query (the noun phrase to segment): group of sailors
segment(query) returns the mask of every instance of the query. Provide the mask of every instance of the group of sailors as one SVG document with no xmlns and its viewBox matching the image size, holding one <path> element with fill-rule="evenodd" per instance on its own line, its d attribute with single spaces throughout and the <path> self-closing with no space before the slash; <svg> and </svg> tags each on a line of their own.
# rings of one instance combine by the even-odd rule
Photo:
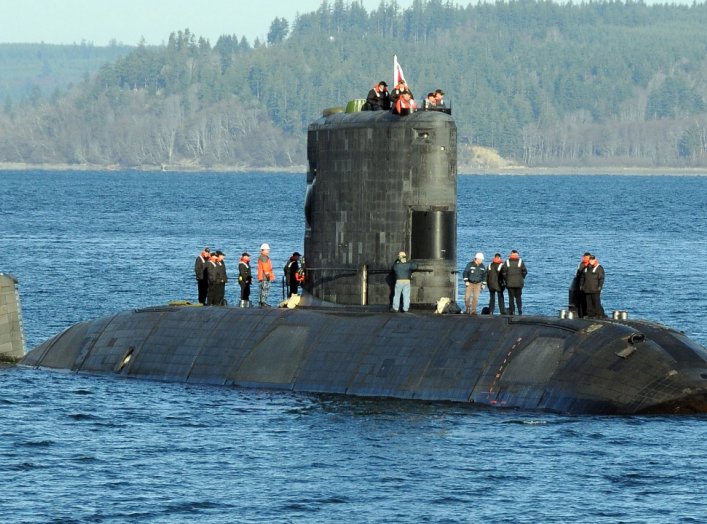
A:
<svg viewBox="0 0 707 524">
<path fill-rule="evenodd" d="M 488 287 L 490 296 L 488 306 L 481 312 L 493 315 L 498 304 L 500 315 L 523 315 L 522 292 L 528 270 L 518 251 L 513 248 L 505 261 L 498 252 L 487 267 L 484 263 L 484 254 L 478 251 L 462 272 L 465 290 L 464 301 L 467 315 L 477 316 L 477 309 L 481 292 Z M 570 287 L 569 303 L 579 318 L 606 318 L 601 302 L 601 293 L 604 284 L 605 272 L 596 257 L 585 251 Z M 208 306 L 226 306 L 225 289 L 228 278 L 223 252 L 205 247 L 195 261 L 195 274 L 197 282 L 199 303 Z M 408 260 L 405 252 L 400 252 L 393 266 L 395 281 L 391 311 L 407 312 L 410 306 L 410 294 L 411 274 L 418 269 L 417 264 Z M 267 301 L 271 284 L 276 278 L 272 263 L 269 244 L 262 243 L 257 261 L 257 278 L 259 285 L 259 306 L 265 308 L 270 307 Z M 284 267 L 285 284 L 289 297 L 298 295 L 299 288 L 304 279 L 304 265 L 300 263 L 301 254 L 295 251 L 289 258 Z M 250 307 L 250 288 L 253 280 L 249 253 L 243 251 L 238 266 L 238 283 L 240 287 L 240 307 Z M 504 291 L 508 292 L 508 307 L 505 306 Z"/>
<path fill-rule="evenodd" d="M 394 113 L 400 115 L 405 115 L 418 109 L 427 110 L 448 111 L 444 98 L 445 92 L 441 89 L 437 89 L 427 95 L 421 106 L 418 106 L 412 93 L 409 87 L 405 81 L 401 79 L 392 91 L 389 94 L 387 83 L 383 81 L 378 82 L 368 93 L 363 109 L 372 111 L 381 110 L 390 110 Z"/>
<path fill-rule="evenodd" d="M 488 267 L 483 264 L 484 254 L 479 251 L 463 270 L 463 278 L 465 285 L 465 306 L 468 315 L 476 315 L 479 297 L 482 290 L 488 287 L 490 295 L 487 312 L 493 316 L 497 299 L 501 315 L 522 315 L 522 292 L 527 271 L 526 266 L 517 250 L 512 250 L 505 262 L 497 252 Z M 570 308 L 576 311 L 579 318 L 606 318 L 601 302 L 601 293 L 604 283 L 605 272 L 596 257 L 586 251 L 577 269 L 570 290 Z M 504 289 L 508 292 L 508 309 L 504 303 Z"/>
<path fill-rule="evenodd" d="M 196 258 L 194 267 L 198 290 L 198 302 L 203 305 L 210 306 L 224 306 L 228 304 L 225 298 L 225 289 L 228 278 L 226 267 L 224 260 L 225 254 L 221 251 L 212 251 L 206 246 Z M 257 259 L 257 268 L 256 275 L 259 285 L 259 307 L 270 307 L 267 301 L 271 284 L 276 278 L 272 263 L 269 244 L 263 243 L 260 247 L 260 253 Z M 253 280 L 249 252 L 243 252 L 238 265 L 238 282 L 240 289 L 240 307 L 250 307 L 250 293 Z M 300 253 L 294 252 L 284 266 L 285 282 L 290 296 L 298 294 L 299 285 L 304 281 L 304 270 L 300 263 Z"/>
</svg>

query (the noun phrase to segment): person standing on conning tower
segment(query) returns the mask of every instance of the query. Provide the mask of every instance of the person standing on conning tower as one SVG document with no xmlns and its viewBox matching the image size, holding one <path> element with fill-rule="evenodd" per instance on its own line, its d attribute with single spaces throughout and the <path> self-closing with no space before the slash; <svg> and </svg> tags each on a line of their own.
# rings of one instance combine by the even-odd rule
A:
<svg viewBox="0 0 707 524">
<path fill-rule="evenodd" d="M 372 88 L 369 92 L 366 100 L 367 110 L 390 110 L 390 99 L 386 82 L 380 81 L 377 85 Z"/>
</svg>

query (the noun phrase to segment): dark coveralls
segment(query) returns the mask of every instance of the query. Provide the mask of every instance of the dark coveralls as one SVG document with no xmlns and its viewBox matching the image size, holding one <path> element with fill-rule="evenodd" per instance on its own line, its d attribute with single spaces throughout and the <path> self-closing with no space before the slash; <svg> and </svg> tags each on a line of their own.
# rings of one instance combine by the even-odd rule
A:
<svg viewBox="0 0 707 524">
<path fill-rule="evenodd" d="M 524 285 L 524 279 L 527 274 L 527 269 L 522 259 L 509 259 L 503 264 L 502 271 L 502 276 L 508 290 L 509 302 L 508 311 L 510 315 L 515 315 L 515 306 L 517 304 L 518 314 L 522 316 L 522 289 Z"/>
<path fill-rule="evenodd" d="M 251 268 L 249 264 L 242 260 L 239 263 L 239 285 L 241 289 L 241 294 L 240 299 L 243 301 L 249 301 L 250 291 L 250 287 L 252 280 Z"/>
<path fill-rule="evenodd" d="M 605 275 L 604 268 L 598 264 L 595 266 L 589 266 L 584 269 L 580 282 L 580 290 L 584 291 L 586 302 L 586 316 L 591 318 L 596 317 L 603 318 L 605 315 L 604 310 L 601 304 L 600 294 L 603 287 Z"/>
<path fill-rule="evenodd" d="M 224 263 L 217 263 L 209 262 L 206 272 L 208 277 L 209 285 L 207 300 L 207 305 L 216 306 L 220 306 L 224 305 L 225 291 L 225 287 L 227 280 L 226 268 Z"/>
<path fill-rule="evenodd" d="M 285 274 L 286 278 L 286 283 L 289 289 L 289 293 L 288 297 L 294 295 L 298 295 L 299 282 L 297 279 L 297 274 L 299 270 L 299 264 L 297 259 L 290 258 L 286 266 Z"/>
<path fill-rule="evenodd" d="M 499 310 L 502 315 L 506 313 L 503 294 L 505 287 L 501 272 L 503 266 L 503 262 L 499 262 L 490 264 L 487 271 L 487 283 L 490 295 L 489 302 L 489 314 L 493 314 L 495 309 L 495 298 L 498 297 Z"/>
<path fill-rule="evenodd" d="M 584 263 L 580 262 L 577 269 L 576 274 L 570 286 L 569 301 L 570 306 L 575 306 L 579 318 L 582 318 L 586 316 L 586 299 L 585 294 L 581 289 L 580 283 L 584 271 L 587 266 Z"/>
<path fill-rule="evenodd" d="M 367 96 L 366 102 L 369 110 L 389 110 L 391 104 L 389 95 L 387 91 L 380 93 L 375 88 L 370 90 Z"/>
<path fill-rule="evenodd" d="M 207 261 L 200 255 L 196 257 L 195 264 L 195 274 L 197 282 L 198 288 L 198 302 L 202 304 L 206 304 L 208 289 L 208 280 L 205 273 Z"/>
</svg>

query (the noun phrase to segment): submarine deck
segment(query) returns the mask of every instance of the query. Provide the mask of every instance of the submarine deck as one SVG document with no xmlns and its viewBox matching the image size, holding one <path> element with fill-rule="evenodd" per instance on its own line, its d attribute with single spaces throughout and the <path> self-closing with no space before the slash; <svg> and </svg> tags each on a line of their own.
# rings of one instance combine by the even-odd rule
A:
<svg viewBox="0 0 707 524">
<path fill-rule="evenodd" d="M 257 308 L 156 306 L 126 312 L 74 325 L 29 353 L 22 361 L 22 365 L 148 379 L 218 385 L 284 389 L 301 392 L 459 402 L 570 413 L 634 413 L 655 410 L 657 406 L 670 406 L 670 410 L 706 411 L 707 351 L 677 332 L 649 322 L 601 320 L 563 319 L 553 317 L 437 315 L 430 311 L 389 312 L 376 307 L 318 307 L 261 309 Z M 687 395 L 697 396 L 687 404 L 677 401 Z"/>
</svg>

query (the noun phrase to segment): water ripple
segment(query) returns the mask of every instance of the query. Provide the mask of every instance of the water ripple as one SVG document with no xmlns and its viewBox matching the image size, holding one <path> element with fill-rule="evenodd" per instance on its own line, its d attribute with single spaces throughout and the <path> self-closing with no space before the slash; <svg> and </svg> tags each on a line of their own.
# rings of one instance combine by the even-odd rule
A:
<svg viewBox="0 0 707 524">
<path fill-rule="evenodd" d="M 6 497 L 0 498 L 0 514 L 14 522 L 325 522 L 702 522 L 707 511 L 707 459 L 703 439 L 706 416 L 666 417 L 575 417 L 499 410 L 462 405 L 369 399 L 128 380 L 0 367 L 0 476 Z M 198 248 L 205 243 L 237 253 L 269 240 L 278 261 L 296 249 L 304 226 L 300 208 L 304 176 L 271 174 L 265 191 L 259 174 L 38 173 L 3 173 L 3 202 L 10 210 L 32 199 L 33 213 L 3 213 L 0 240 L 0 269 L 19 276 L 28 347 L 77 321 L 193 295 L 191 264 Z M 607 272 L 606 307 L 629 310 L 632 318 L 650 318 L 672 325 L 705 344 L 707 329 L 698 311 L 704 310 L 704 276 L 707 272 L 707 177 L 545 177 L 459 177 L 459 263 L 479 251 L 520 249 L 531 271 L 524 296 L 531 311 L 557 314 L 579 255 L 586 249 L 597 251 Z M 681 275 L 681 285 L 663 289 L 642 261 L 657 248 L 672 255 L 689 253 L 691 270 Z M 146 264 L 135 258 L 147 246 L 159 253 L 159 278 L 145 279 Z M 591 221 L 575 198 L 596 186 Z M 83 271 L 88 253 L 99 253 L 100 271 Z M 205 226 L 204 199 L 220 214 Z M 14 254 L 31 251 L 38 264 L 28 264 Z M 513 219 L 485 220 L 513 208 Z M 624 225 L 630 209 L 631 227 Z"/>
</svg>

